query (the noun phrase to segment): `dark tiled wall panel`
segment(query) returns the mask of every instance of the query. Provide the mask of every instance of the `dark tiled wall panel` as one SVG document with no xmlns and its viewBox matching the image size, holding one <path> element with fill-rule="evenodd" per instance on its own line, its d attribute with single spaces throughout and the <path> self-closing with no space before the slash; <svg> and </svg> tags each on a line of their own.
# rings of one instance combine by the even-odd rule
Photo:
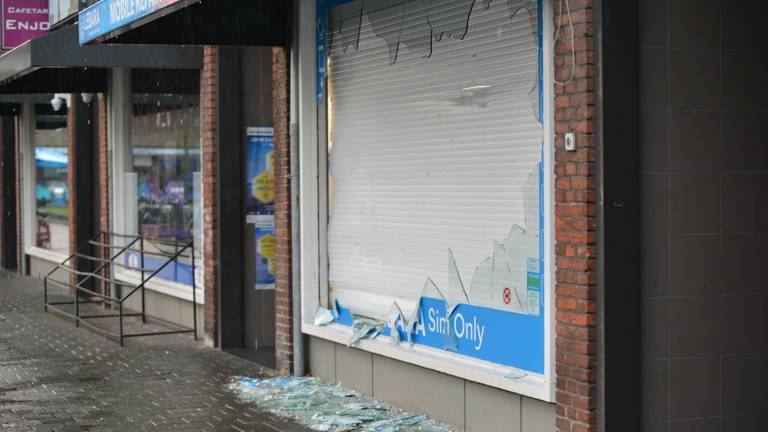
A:
<svg viewBox="0 0 768 432">
<path fill-rule="evenodd" d="M 768 43 L 763 30 L 768 3 L 761 0 L 640 0 L 640 67 L 640 127 L 642 204 L 643 414 L 643 431 L 755 432 L 768 430 L 768 284 L 765 276 L 768 257 L 768 85 L 763 84 L 768 66 Z"/>
</svg>

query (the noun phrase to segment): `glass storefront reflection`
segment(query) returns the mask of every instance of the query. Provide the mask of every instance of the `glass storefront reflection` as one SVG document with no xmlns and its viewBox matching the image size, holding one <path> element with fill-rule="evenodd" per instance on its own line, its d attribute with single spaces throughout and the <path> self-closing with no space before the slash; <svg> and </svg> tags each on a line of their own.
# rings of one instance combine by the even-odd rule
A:
<svg viewBox="0 0 768 432">
<path fill-rule="evenodd" d="M 69 231 L 68 226 L 69 212 L 68 163 L 67 132 L 67 121 L 66 108 L 62 107 L 59 112 L 51 113 L 50 108 L 37 105 L 35 119 L 34 149 L 35 157 L 35 211 L 36 215 L 35 236 L 35 246 L 41 248 L 65 254 L 69 252 Z"/>
</svg>

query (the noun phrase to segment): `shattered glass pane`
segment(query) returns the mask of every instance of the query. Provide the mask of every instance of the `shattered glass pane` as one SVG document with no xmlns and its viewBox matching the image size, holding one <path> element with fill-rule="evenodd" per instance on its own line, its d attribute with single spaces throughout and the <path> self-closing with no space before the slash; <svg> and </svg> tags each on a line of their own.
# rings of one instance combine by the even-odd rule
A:
<svg viewBox="0 0 768 432">
<path fill-rule="evenodd" d="M 347 348 L 353 345 L 364 339 L 374 339 L 381 334 L 384 326 L 382 322 L 364 318 L 357 318 L 353 320 L 352 330 L 352 334 L 347 344 Z"/>
<path fill-rule="evenodd" d="M 442 300 L 449 318 L 459 304 L 469 304 L 523 314 L 538 313 L 537 281 L 530 278 L 539 265 L 539 168 L 543 131 L 540 121 L 540 57 L 538 0 L 387 0 L 349 3 L 329 13 L 329 28 L 336 38 L 327 46 L 335 67 L 329 76 L 335 90 L 329 116 L 333 119 L 333 151 L 328 160 L 334 180 L 334 204 L 329 219 L 329 283 L 332 293 L 359 290 L 403 300 L 409 306 L 405 314 L 395 302 L 390 310 L 364 302 L 350 306 L 350 310 L 378 318 L 377 325 L 358 321 L 351 343 L 374 336 L 387 328 L 396 344 L 401 336 L 410 340 L 419 319 L 417 289 L 423 285 L 421 297 Z M 500 173 L 483 167 L 496 165 L 510 168 Z M 446 340 L 445 349 L 456 345 L 455 340 Z M 448 251 L 449 259 L 445 267 L 444 254 L 435 250 Z M 467 208 L 478 211 L 472 219 Z"/>
<path fill-rule="evenodd" d="M 385 41 L 389 49 L 390 64 L 396 64 L 400 44 L 407 3 L 402 1 L 391 1 L 381 2 L 382 3 L 393 3 L 389 8 L 385 6 L 381 9 L 367 11 L 367 17 L 370 22 L 373 31 L 377 36 Z"/>
<path fill-rule="evenodd" d="M 357 51 L 359 42 L 363 9 L 363 0 L 356 0 L 331 9 L 328 19 L 329 25 L 329 43 L 332 44 L 333 38 L 337 36 L 341 36 L 341 48 L 345 51 L 352 46 Z"/>
<path fill-rule="evenodd" d="M 389 47 L 391 64 L 395 64 L 401 45 L 425 57 L 432 56 L 432 42 L 450 38 L 463 40 L 469 30 L 470 20 L 476 0 L 381 0 L 370 5 L 361 0 L 357 0 L 332 8 L 329 14 L 329 47 L 334 37 L 341 36 L 342 41 L 341 46 L 344 52 L 350 47 L 358 48 L 364 14 L 368 18 L 376 34 L 385 41 Z M 530 20 L 532 41 L 538 46 L 538 11 L 537 0 L 506 0 L 510 20 L 522 18 Z M 483 0 L 483 9 L 489 10 L 493 0 Z M 535 82 L 538 86 L 538 73 Z"/>
<path fill-rule="evenodd" d="M 448 1 L 440 0 L 427 0 L 427 12 L 431 27 L 431 31 L 435 40 L 439 41 L 446 37 L 457 39 L 464 39 L 468 29 L 470 14 L 476 1 L 474 0 L 452 0 Z"/>
<path fill-rule="evenodd" d="M 492 256 L 484 260 L 476 269 L 472 277 L 469 293 L 470 304 L 500 308 L 517 313 L 530 313 L 527 309 L 528 289 L 528 263 L 530 259 L 536 259 L 539 255 L 539 166 L 536 166 L 531 172 L 526 183 L 521 189 L 525 212 L 525 226 L 513 226 L 503 243 L 494 240 Z M 531 314 L 539 311 L 530 311 Z"/>
<path fill-rule="evenodd" d="M 325 308 L 319 307 L 315 315 L 314 324 L 317 326 L 323 326 L 331 323 L 339 317 L 338 313 L 335 309 L 331 310 Z"/>
<path fill-rule="evenodd" d="M 406 48 L 424 57 L 429 57 L 432 53 L 432 36 L 431 29 L 426 7 L 425 0 L 409 0 L 406 5 L 406 13 L 403 20 L 401 36 L 401 44 Z"/>
<path fill-rule="evenodd" d="M 234 377 L 228 385 L 229 390 L 235 392 L 244 403 L 253 403 L 274 414 L 293 419 L 315 431 L 340 432 L 354 431 L 365 432 L 456 432 L 453 428 L 430 419 L 423 415 L 413 414 L 399 410 L 389 405 L 368 399 L 358 392 L 345 389 L 339 386 L 327 384 L 316 378 L 310 377 L 294 377 L 265 379 L 242 377 Z"/>
<path fill-rule="evenodd" d="M 402 310 L 397 302 L 393 302 L 390 311 L 388 315 L 387 326 L 390 330 L 390 335 L 392 339 L 392 344 L 398 345 L 401 339 L 400 330 L 406 330 L 408 327 L 408 323 Z"/>
</svg>

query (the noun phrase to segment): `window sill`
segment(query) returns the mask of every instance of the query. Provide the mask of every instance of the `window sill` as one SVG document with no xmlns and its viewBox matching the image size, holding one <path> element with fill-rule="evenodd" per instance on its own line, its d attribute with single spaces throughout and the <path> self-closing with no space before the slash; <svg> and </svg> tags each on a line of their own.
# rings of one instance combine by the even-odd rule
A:
<svg viewBox="0 0 768 432">
<path fill-rule="evenodd" d="M 190 286 L 172 282 L 160 280 L 152 280 L 147 283 L 146 288 L 153 291 L 172 297 L 191 302 L 193 301 L 193 292 Z M 141 284 L 141 276 L 137 273 L 123 270 L 115 271 L 115 279 L 119 282 L 131 284 L 135 286 Z M 204 305 L 204 290 L 199 286 L 195 291 L 195 302 L 199 305 Z"/>
<path fill-rule="evenodd" d="M 26 248 L 25 253 L 30 256 L 50 262 L 55 264 L 59 264 L 66 260 L 69 255 L 33 246 L 31 246 Z"/>
<path fill-rule="evenodd" d="M 428 347 L 417 345 L 409 346 L 407 342 L 394 345 L 390 337 L 382 335 L 372 340 L 361 340 L 354 346 L 368 352 L 453 376 L 459 378 L 496 388 L 546 402 L 554 402 L 554 383 L 543 375 L 530 373 L 519 378 L 521 370 L 480 360 L 463 357 L 451 353 Z M 322 327 L 303 322 L 302 333 L 347 346 L 352 333 L 351 328 L 337 324 L 332 324 Z"/>
</svg>

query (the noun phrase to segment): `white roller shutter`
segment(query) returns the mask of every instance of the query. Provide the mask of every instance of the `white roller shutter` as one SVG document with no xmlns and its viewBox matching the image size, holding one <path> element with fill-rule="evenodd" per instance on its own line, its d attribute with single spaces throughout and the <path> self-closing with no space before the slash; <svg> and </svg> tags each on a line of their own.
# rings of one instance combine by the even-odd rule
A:
<svg viewBox="0 0 768 432">
<path fill-rule="evenodd" d="M 542 156 L 543 129 L 540 120 L 538 25 L 537 3 L 529 0 L 493 1 L 368 1 L 364 5 L 358 0 L 331 11 L 329 45 L 328 103 L 329 117 L 329 215 L 328 238 L 329 284 L 332 296 L 356 312 L 383 318 L 395 299 L 406 309 L 419 299 L 428 277 L 449 297 L 461 302 L 458 292 L 463 288 L 472 303 L 526 313 L 525 287 L 526 265 L 539 257 L 539 166 Z M 503 278 L 506 286 L 514 286 L 513 299 L 505 308 L 500 287 Z M 451 254 L 455 260 L 458 276 L 450 276 Z"/>
</svg>

